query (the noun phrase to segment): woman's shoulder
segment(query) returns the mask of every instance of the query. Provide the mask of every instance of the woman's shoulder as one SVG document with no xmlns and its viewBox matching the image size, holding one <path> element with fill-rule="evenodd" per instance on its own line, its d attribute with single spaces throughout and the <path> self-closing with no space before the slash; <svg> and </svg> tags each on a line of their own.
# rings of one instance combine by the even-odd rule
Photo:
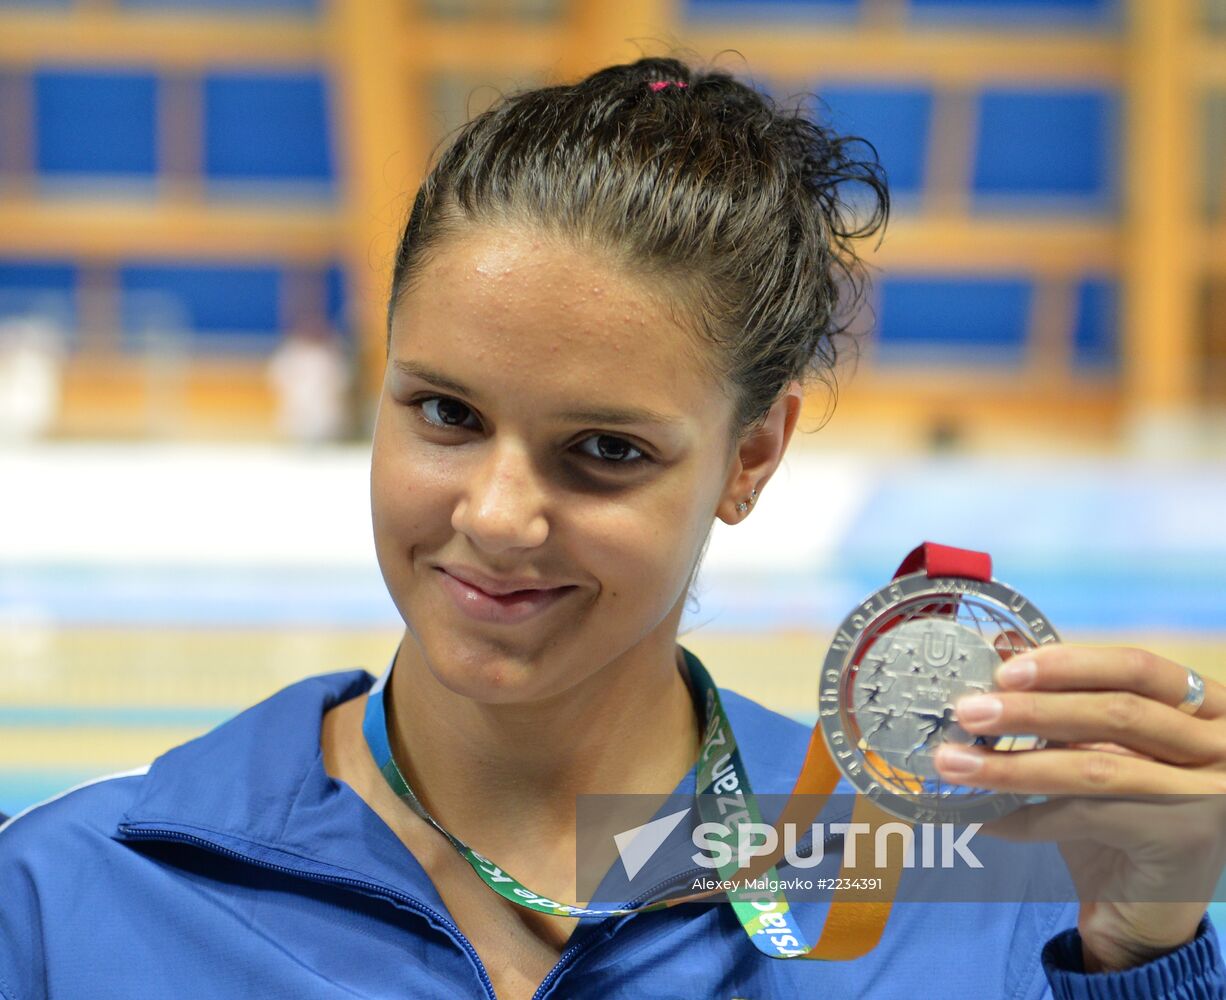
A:
<svg viewBox="0 0 1226 1000">
<path fill-rule="evenodd" d="M 720 688 L 720 696 L 753 788 L 757 793 L 785 793 L 791 790 L 805 760 L 811 739 L 821 739 L 811 724 L 775 710 L 731 689 Z M 840 778 L 839 792 L 854 792 L 844 777 Z"/>
<path fill-rule="evenodd" d="M 50 900 L 80 900 L 93 892 L 91 878 L 83 873 L 107 871 L 111 853 L 119 849 L 109 835 L 138 794 L 150 765 L 90 779 L 22 810 L 0 823 L 0 997 L 15 991 L 16 996 L 32 995 L 42 967 L 37 964 L 44 950 L 42 920 Z M 93 898 L 84 909 L 96 913 L 107 901 Z M 21 969 L 9 964 L 24 959 Z"/>
<path fill-rule="evenodd" d="M 151 765 L 145 764 L 135 768 L 91 778 L 23 809 L 0 823 L 0 873 L 11 858 L 47 854 L 53 857 L 66 846 L 64 841 L 75 842 L 79 848 L 82 836 L 93 834 L 108 835 L 138 794 L 141 784 Z"/>
<path fill-rule="evenodd" d="M 775 710 L 755 700 L 732 689 L 720 687 L 720 697 L 739 738 L 740 729 L 806 742 L 812 728 L 792 716 Z"/>
<path fill-rule="evenodd" d="M 177 807 L 214 795 L 215 804 L 234 799 L 234 782 L 249 774 L 266 773 L 276 754 L 304 756 L 318 749 L 318 729 L 305 721 L 317 722 L 330 703 L 372 683 L 371 674 L 358 670 L 309 677 L 292 683 L 200 735 L 166 750 L 151 762 L 130 769 L 94 777 L 29 806 L 0 823 L 0 880 L 15 860 L 28 867 L 44 858 L 54 865 L 68 856 L 78 863 L 91 846 L 112 843 L 116 830 L 133 808 L 152 799 L 170 819 Z"/>
</svg>

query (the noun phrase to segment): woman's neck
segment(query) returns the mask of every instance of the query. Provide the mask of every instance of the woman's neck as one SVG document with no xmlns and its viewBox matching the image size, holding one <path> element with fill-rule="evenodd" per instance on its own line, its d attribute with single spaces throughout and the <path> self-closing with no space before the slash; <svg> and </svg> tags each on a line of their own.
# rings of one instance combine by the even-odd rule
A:
<svg viewBox="0 0 1226 1000">
<path fill-rule="evenodd" d="M 671 793 L 696 760 L 701 732 L 690 690 L 682 674 L 682 655 L 673 638 L 655 648 L 640 646 L 565 692 L 533 703 L 486 704 L 461 696 L 442 685 L 428 668 L 412 636 L 405 633 L 390 682 L 389 735 L 394 756 L 418 796 L 439 823 L 463 839 L 484 840 L 498 837 L 491 827 L 523 832 L 565 829 L 573 832 L 576 796 L 583 794 Z"/>
</svg>

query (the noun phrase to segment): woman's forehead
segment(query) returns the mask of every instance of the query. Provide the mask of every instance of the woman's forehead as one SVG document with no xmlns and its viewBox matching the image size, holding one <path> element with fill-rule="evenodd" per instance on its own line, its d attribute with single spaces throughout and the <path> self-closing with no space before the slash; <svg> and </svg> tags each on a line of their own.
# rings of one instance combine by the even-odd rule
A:
<svg viewBox="0 0 1226 1000">
<path fill-rule="evenodd" d="M 681 325 L 666 301 L 667 287 L 621 271 L 604 259 L 535 235 L 494 231 L 465 237 L 444 247 L 430 260 L 395 310 L 390 351 L 394 369 L 408 376 L 424 368 L 471 389 L 470 399 L 485 387 L 532 392 L 570 407 L 580 400 L 606 400 L 612 407 L 650 409 L 663 416 L 689 414 L 708 396 L 722 396 L 699 352 L 707 348 L 691 330 Z"/>
<path fill-rule="evenodd" d="M 592 324 L 609 335 L 636 327 L 678 327 L 668 306 L 671 290 L 666 280 L 626 271 L 610 254 L 568 243 L 558 237 L 517 229 L 483 228 L 466 230 L 430 252 L 415 287 L 428 292 L 428 296 L 412 296 L 416 310 L 433 309 L 480 317 L 485 323 L 515 322 L 531 324 L 547 317 L 561 333 L 588 333 L 584 327 Z"/>
</svg>

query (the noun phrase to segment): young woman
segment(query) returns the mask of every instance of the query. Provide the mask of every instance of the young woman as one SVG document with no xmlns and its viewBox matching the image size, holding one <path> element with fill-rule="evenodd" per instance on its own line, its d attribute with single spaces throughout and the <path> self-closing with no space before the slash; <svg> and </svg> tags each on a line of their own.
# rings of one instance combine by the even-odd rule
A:
<svg viewBox="0 0 1226 1000">
<path fill-rule="evenodd" d="M 853 961 L 766 958 L 720 900 L 619 915 L 555 916 L 514 903 L 495 890 L 510 876 L 550 900 L 576 900 L 576 796 L 588 793 L 692 793 L 707 720 L 700 663 L 676 641 L 682 612 L 715 517 L 733 526 L 750 516 L 790 443 L 806 383 L 830 374 L 840 322 L 862 286 L 852 243 L 884 225 L 889 199 L 876 161 L 855 159 L 856 146 L 720 71 L 700 71 L 672 58 L 604 68 L 581 82 L 516 94 L 463 127 L 420 189 L 397 254 L 388 314 L 388 361 L 373 443 L 371 486 L 376 556 L 407 629 L 380 681 L 361 669 L 305 679 L 141 769 L 82 787 L 14 818 L 0 831 L 0 995 L 8 1000 L 92 997 L 855 997 L 1226 996 L 1226 975 L 1204 905 L 1124 906 L 1060 904 L 896 904 L 879 945 Z M 1190 673 L 1145 652 L 1061 647 L 1037 654 L 969 729 L 979 733 L 1032 731 L 1066 746 L 1010 756 L 978 751 L 937 758 L 945 776 L 1004 791 L 1223 791 L 1226 778 L 1226 689 L 1210 682 L 1196 716 L 1180 710 Z M 809 742 L 805 728 L 725 690 L 721 704 L 756 792 L 789 792 Z M 868 215 L 861 225 L 846 201 L 853 193 Z M 479 853 L 470 863 L 450 837 Z"/>
</svg>

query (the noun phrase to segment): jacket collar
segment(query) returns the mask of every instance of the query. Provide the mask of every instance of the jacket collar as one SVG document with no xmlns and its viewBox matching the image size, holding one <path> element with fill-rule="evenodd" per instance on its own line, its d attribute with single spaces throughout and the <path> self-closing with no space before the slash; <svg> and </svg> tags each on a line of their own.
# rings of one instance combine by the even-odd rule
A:
<svg viewBox="0 0 1226 1000">
<path fill-rule="evenodd" d="M 336 781 L 324 769 L 320 740 L 323 716 L 331 706 L 369 691 L 376 679 L 367 671 L 359 669 L 313 676 L 293 683 L 203 735 L 166 752 L 153 762 L 133 803 L 121 819 L 117 838 L 191 839 L 259 863 L 327 877 L 356 877 L 443 907 L 428 876 L 384 822 L 347 784 Z M 809 740 L 805 727 L 780 718 L 734 692 L 720 692 L 755 792 L 787 793 L 791 788 Z M 676 794 L 693 794 L 696 773 L 692 768 L 675 789 Z"/>
</svg>

